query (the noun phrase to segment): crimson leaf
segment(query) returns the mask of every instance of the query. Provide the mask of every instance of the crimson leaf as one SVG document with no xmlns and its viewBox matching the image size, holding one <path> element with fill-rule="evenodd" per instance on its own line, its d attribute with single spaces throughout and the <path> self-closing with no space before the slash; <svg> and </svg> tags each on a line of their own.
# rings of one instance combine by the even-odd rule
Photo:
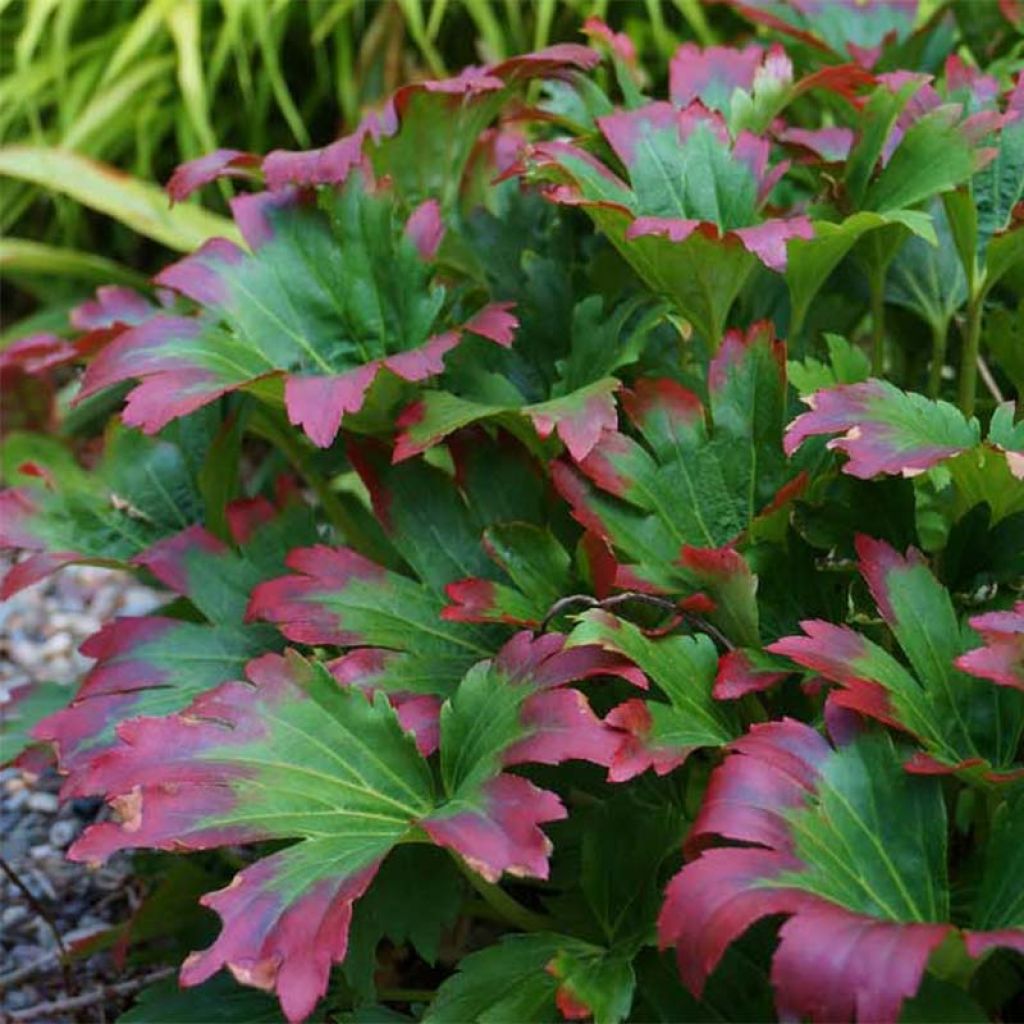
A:
<svg viewBox="0 0 1024 1024">
<path fill-rule="evenodd" d="M 861 573 L 882 616 L 909 662 L 909 669 L 885 649 L 849 627 L 814 619 L 801 623 L 806 635 L 787 637 L 769 646 L 768 650 L 782 654 L 841 686 L 833 698 L 838 704 L 903 729 L 915 736 L 927 750 L 911 763 L 912 770 L 944 772 L 970 767 L 989 775 L 1013 772 L 1024 727 L 1024 693 L 964 674 L 957 666 L 961 656 L 974 644 L 970 633 L 959 624 L 949 595 L 932 574 L 921 554 L 912 548 L 904 557 L 886 544 L 861 535 L 856 539 Z"/>
<path fill-rule="evenodd" d="M 946 812 L 939 781 L 904 772 L 903 755 L 886 734 L 866 733 L 849 745 L 835 750 L 810 727 L 789 719 L 758 726 L 732 744 L 730 755 L 712 777 L 702 810 L 687 840 L 689 852 L 704 851 L 671 881 L 659 923 L 662 941 L 676 945 L 681 977 L 696 995 L 730 943 L 757 919 L 774 914 L 788 915 L 773 962 L 772 979 L 780 1015 L 814 1020 L 896 1021 L 904 999 L 917 992 L 930 954 L 954 931 L 947 866 Z M 1003 905 L 995 916 L 986 893 L 963 922 L 970 952 L 975 955 L 990 945 L 1024 945 L 1022 908 Z M 1008 833 L 994 838 L 990 855 L 1003 859 L 1020 824 L 1007 817 Z M 741 845 L 708 848 L 717 836 Z"/>
<path fill-rule="evenodd" d="M 198 697 L 184 713 L 165 718 L 135 718 L 119 725 L 120 745 L 94 759 L 87 771 L 89 787 L 108 793 L 123 820 L 95 825 L 71 850 L 74 858 L 97 859 L 123 848 L 200 849 L 266 840 L 297 840 L 246 868 L 229 887 L 203 899 L 222 916 L 224 928 L 213 945 L 184 963 L 182 981 L 198 985 L 226 964 L 240 981 L 276 991 L 289 1020 L 303 1020 L 326 989 L 331 962 L 345 959 L 353 903 L 366 890 L 387 853 L 401 840 L 424 832 L 492 880 L 507 872 L 546 877 L 550 844 L 538 826 L 566 815 L 558 797 L 503 769 L 527 761 L 555 764 L 574 757 L 609 762 L 615 734 L 595 717 L 581 694 L 562 685 L 589 675 L 629 671 L 620 659 L 594 647 L 563 650 L 564 637 L 549 635 L 534 641 L 525 632 L 512 640 L 494 661 L 476 665 L 442 714 L 440 793 L 428 766 L 382 694 L 369 701 L 358 689 L 338 686 L 321 664 L 271 653 L 249 663 L 247 682 L 230 682 Z"/>
</svg>

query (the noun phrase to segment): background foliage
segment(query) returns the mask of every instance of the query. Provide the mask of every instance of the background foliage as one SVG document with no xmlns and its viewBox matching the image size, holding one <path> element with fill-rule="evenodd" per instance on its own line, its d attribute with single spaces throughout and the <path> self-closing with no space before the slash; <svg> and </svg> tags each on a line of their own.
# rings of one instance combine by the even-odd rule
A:
<svg viewBox="0 0 1024 1024">
<path fill-rule="evenodd" d="M 23 82 L 0 157 L 11 199 L 6 283 L 42 305 L 6 335 L 0 544 L 18 554 L 0 589 L 7 596 L 69 563 L 118 565 L 164 587 L 169 600 L 152 615 L 114 620 L 85 643 L 95 663 L 66 707 L 24 688 L 7 710 L 32 765 L 55 753 L 68 797 L 103 794 L 114 813 L 77 840 L 69 855 L 90 862 L 125 849 L 152 850 L 150 900 L 117 938 L 131 956 L 180 958 L 182 984 L 147 990 L 126 1019 L 195 1019 L 215 1002 L 225 1019 L 480 1020 L 1013 1019 L 1023 994 L 1024 432 L 1020 417 L 1024 280 L 1024 43 L 1016 4 L 734 2 L 609 5 L 581 26 L 589 5 L 393 4 L 134 4 L 101 25 L 89 5 L 8 5 L 17 40 L 7 80 Z"/>
</svg>

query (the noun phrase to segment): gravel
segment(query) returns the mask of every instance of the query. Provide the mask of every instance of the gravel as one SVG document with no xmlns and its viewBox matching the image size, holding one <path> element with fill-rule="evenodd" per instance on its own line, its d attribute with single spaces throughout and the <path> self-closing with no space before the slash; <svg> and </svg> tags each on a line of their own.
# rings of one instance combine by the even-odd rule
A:
<svg viewBox="0 0 1024 1024">
<path fill-rule="evenodd" d="M 125 920 L 138 904 L 143 893 L 128 856 L 119 854 L 100 867 L 68 862 L 64 852 L 86 826 L 108 815 L 101 800 L 91 798 L 59 801 L 60 777 L 51 766 L 37 775 L 10 766 L 0 770 L 0 849 L 4 870 L 0 878 L 0 1019 L 6 1022 L 26 1019 L 51 1021 L 112 1021 L 131 999 L 123 984 L 138 972 L 117 968 L 109 950 L 85 956 L 74 948 Z M 48 680 L 73 688 L 92 662 L 78 652 L 80 643 L 116 615 L 143 615 L 161 602 L 162 596 L 126 574 L 89 567 L 69 567 L 0 604 L 0 706 L 20 687 Z M 48 1004 L 82 1000 L 82 993 L 102 991 L 103 998 L 65 1009 Z M 65 972 L 60 961 L 58 937 L 72 955 Z"/>
</svg>

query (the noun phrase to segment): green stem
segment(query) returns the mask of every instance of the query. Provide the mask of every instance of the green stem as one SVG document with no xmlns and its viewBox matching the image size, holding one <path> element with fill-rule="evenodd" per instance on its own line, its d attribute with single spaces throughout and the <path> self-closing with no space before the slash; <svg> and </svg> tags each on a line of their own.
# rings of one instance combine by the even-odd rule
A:
<svg viewBox="0 0 1024 1024">
<path fill-rule="evenodd" d="M 485 880 L 470 868 L 460 857 L 453 855 L 456 863 L 460 870 L 488 906 L 505 922 L 523 931 L 530 932 L 544 931 L 552 929 L 552 922 L 547 916 L 530 910 L 522 905 L 498 886 Z"/>
<path fill-rule="evenodd" d="M 968 304 L 966 321 L 964 329 L 964 343 L 960 371 L 958 402 L 961 411 L 968 417 L 972 416 L 975 408 L 983 301 L 981 295 L 977 295 Z"/>
<path fill-rule="evenodd" d="M 885 308 L 885 272 L 883 267 L 881 273 L 874 272 L 869 275 L 869 281 L 872 327 L 872 375 L 880 378 L 884 372 Z"/>
<path fill-rule="evenodd" d="M 942 376 L 942 370 L 944 366 L 948 331 L 948 320 L 941 323 L 937 322 L 932 324 L 932 354 L 928 380 L 927 393 L 930 398 L 936 398 L 940 395 Z"/>
</svg>

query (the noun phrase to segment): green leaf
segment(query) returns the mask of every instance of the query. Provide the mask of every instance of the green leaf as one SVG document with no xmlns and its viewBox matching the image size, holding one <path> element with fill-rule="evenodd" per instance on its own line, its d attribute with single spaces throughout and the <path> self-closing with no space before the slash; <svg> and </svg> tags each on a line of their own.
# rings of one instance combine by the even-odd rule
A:
<svg viewBox="0 0 1024 1024">
<path fill-rule="evenodd" d="M 628 962 L 592 945 L 570 937 L 543 933 L 534 935 L 506 936 L 499 944 L 463 958 L 458 973 L 443 984 L 424 1019 L 431 1024 L 467 1024 L 471 1022 L 494 1024 L 505 1021 L 556 1022 L 564 1019 L 555 1004 L 558 998 L 563 1006 L 583 1006 L 590 1010 L 599 1024 L 616 1024 L 626 1016 L 632 1003 L 633 973 Z"/>
<path fill-rule="evenodd" d="M 837 223 L 824 220 L 813 221 L 814 237 L 810 239 L 795 238 L 789 245 L 789 258 L 785 275 L 790 294 L 793 311 L 791 333 L 797 334 L 805 322 L 812 302 L 832 272 L 855 244 L 875 230 L 898 226 L 906 228 L 926 241 L 933 242 L 937 240 L 929 216 L 921 211 L 899 210 L 882 213 L 862 210 Z"/>
<path fill-rule="evenodd" d="M 1024 395 L 1024 299 L 1020 299 L 1015 308 L 1005 309 L 999 308 L 986 312 L 984 340 L 1002 370 L 1010 380 L 1019 395 Z"/>
<path fill-rule="evenodd" d="M 930 197 L 953 188 L 970 177 L 978 165 L 978 150 L 959 121 L 960 111 L 958 107 L 939 107 L 916 120 L 906 131 L 892 156 L 876 179 L 868 189 L 863 201 L 864 208 L 883 212 L 910 208 Z"/>
<path fill-rule="evenodd" d="M 889 266 L 885 295 L 886 301 L 910 310 L 936 330 L 946 331 L 952 317 L 968 298 L 967 280 L 954 243 L 948 219 L 941 204 L 936 200 L 931 205 L 931 213 L 939 245 L 932 244 L 917 236 L 908 238 L 896 254 Z"/>
<path fill-rule="evenodd" d="M 991 834 L 985 847 L 984 858 L 979 877 L 979 887 L 974 900 L 971 927 L 980 931 L 996 931 L 1002 929 L 1024 930 L 1024 893 L 1016 882 L 1024 869 L 1024 795 L 1017 791 L 996 807 L 991 824 Z"/>
<path fill-rule="evenodd" d="M 172 208 L 163 190 L 105 165 L 70 151 L 25 145 L 10 145 L 0 149 L 0 174 L 20 179 L 68 196 L 82 204 L 114 218 L 141 234 L 177 251 L 190 251 L 211 238 L 220 237 L 234 240 L 240 237 L 233 223 L 218 215 L 191 204 L 182 204 Z"/>
<path fill-rule="evenodd" d="M 905 1003 L 900 1018 L 900 1024 L 932 1024 L 939 1020 L 953 1024 L 985 1024 L 990 1018 L 983 1008 L 958 985 L 935 977 L 930 973 L 925 975 L 919 992 Z"/>
<path fill-rule="evenodd" d="M 733 710 L 713 698 L 711 693 L 718 665 L 718 658 L 713 641 L 704 634 L 692 637 L 670 636 L 652 641 L 638 627 L 601 610 L 584 613 L 570 636 L 571 645 L 595 644 L 623 655 L 640 668 L 656 686 L 665 700 L 631 701 L 612 712 L 608 720 L 632 734 L 632 742 L 624 747 L 609 770 L 612 781 L 625 781 L 652 766 L 658 774 L 665 774 L 682 764 L 693 750 L 703 747 L 720 747 L 736 735 L 739 725 Z"/>
<path fill-rule="evenodd" d="M 135 1005 L 117 1018 L 118 1024 L 284 1024 L 284 1018 L 275 1000 L 264 993 L 240 986 L 230 975 L 221 973 L 198 987 L 181 988 L 175 978 L 166 979 L 143 989 L 136 998 Z"/>
<path fill-rule="evenodd" d="M 572 820 L 555 832 L 556 850 L 554 885 L 562 891 L 545 901 L 565 929 L 591 941 L 630 956 L 654 941 L 656 917 L 661 901 L 666 865 L 676 859 L 686 825 L 681 809 L 673 803 L 646 799 L 622 787 L 610 798 L 591 808 L 574 810 Z"/>
<path fill-rule="evenodd" d="M 435 965 L 443 932 L 454 925 L 465 899 L 465 882 L 449 856 L 439 850 L 419 845 L 398 847 L 384 863 L 366 894 L 355 907 L 351 927 L 348 953 L 343 968 L 346 979 L 360 999 L 371 1001 L 376 997 L 375 971 L 379 969 L 376 954 L 380 941 L 388 938 L 396 947 L 408 942 L 428 964 Z"/>
<path fill-rule="evenodd" d="M 839 335 L 826 334 L 825 338 L 829 352 L 829 365 L 811 356 L 801 361 L 791 360 L 787 361 L 787 374 L 789 381 L 802 397 L 821 390 L 865 380 L 870 376 L 870 360 L 861 350 Z"/>
</svg>

